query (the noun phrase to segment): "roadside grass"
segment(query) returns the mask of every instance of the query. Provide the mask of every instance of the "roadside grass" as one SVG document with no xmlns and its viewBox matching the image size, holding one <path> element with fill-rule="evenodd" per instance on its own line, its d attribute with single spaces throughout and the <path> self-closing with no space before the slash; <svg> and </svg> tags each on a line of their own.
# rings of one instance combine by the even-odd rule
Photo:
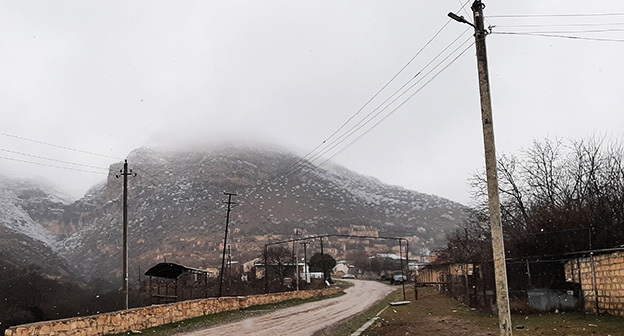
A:
<svg viewBox="0 0 624 336">
<path fill-rule="evenodd" d="M 432 287 L 419 287 L 419 300 L 404 306 L 391 306 L 382 313 L 379 318 L 363 335 L 376 336 L 435 335 L 498 335 L 498 318 L 470 308 L 453 299 L 437 293 L 436 289 Z M 523 314 L 512 314 L 513 335 L 573 336 L 590 335 L 597 336 L 609 336 L 624 335 L 624 318 L 609 316 L 583 315 L 579 312 L 561 312 L 563 313 Z M 395 300 L 402 300 L 401 291 L 393 293 Z M 410 287 L 407 297 L 413 299 L 413 291 Z"/>
<path fill-rule="evenodd" d="M 331 327 L 318 332 L 314 334 L 316 336 L 321 335 L 344 336 L 350 335 L 372 318 L 376 316 L 382 309 L 388 306 L 390 302 L 400 300 L 402 300 L 402 292 L 399 286 L 398 290 L 391 293 L 385 298 L 374 305 L 364 312 L 354 317 L 341 322 Z"/>
<path fill-rule="evenodd" d="M 624 335 L 624 318 L 620 317 L 610 316 L 584 315 L 578 312 L 565 312 L 556 314 L 555 313 L 531 315 L 512 315 L 512 321 L 515 328 L 518 325 L 523 325 L 524 329 L 514 329 L 514 335 L 533 335 L 558 336 L 565 335 L 569 336 L 584 335 L 609 336 Z"/>
<path fill-rule="evenodd" d="M 335 285 L 344 290 L 350 287 L 354 286 L 355 285 L 351 282 L 335 279 L 331 279 L 334 281 L 334 285 Z"/>
<path fill-rule="evenodd" d="M 265 314 L 278 309 L 286 308 L 306 303 L 329 299 L 341 296 L 345 294 L 344 289 L 353 285 L 343 281 L 336 281 L 336 285 L 343 289 L 343 291 L 337 294 L 306 299 L 295 299 L 272 304 L 253 306 L 239 310 L 229 311 L 202 316 L 147 329 L 139 331 L 143 334 L 159 336 L 177 335 L 177 334 L 189 332 L 206 328 L 220 324 L 234 322 L 253 316 Z M 125 333 L 109 334 L 105 336 L 133 335 L 133 332 L 123 332 Z"/>
</svg>

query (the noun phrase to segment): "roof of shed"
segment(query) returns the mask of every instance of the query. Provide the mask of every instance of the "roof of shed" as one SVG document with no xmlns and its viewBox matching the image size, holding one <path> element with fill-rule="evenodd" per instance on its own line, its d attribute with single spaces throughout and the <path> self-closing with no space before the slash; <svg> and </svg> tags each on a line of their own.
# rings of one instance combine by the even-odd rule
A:
<svg viewBox="0 0 624 336">
<path fill-rule="evenodd" d="M 186 273 L 195 274 L 206 274 L 206 271 L 194 268 L 187 267 L 183 265 L 172 263 L 159 263 L 151 268 L 145 272 L 145 275 L 150 276 L 171 279 L 176 279 Z"/>
</svg>

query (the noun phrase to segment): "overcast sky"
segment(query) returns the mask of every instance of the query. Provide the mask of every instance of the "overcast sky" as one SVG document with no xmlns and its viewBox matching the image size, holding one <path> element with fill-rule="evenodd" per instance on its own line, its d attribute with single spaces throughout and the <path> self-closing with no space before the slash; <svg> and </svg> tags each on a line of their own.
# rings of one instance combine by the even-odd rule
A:
<svg viewBox="0 0 624 336">
<path fill-rule="evenodd" d="M 453 21 L 367 106 L 356 114 L 448 21 L 449 10 L 471 19 L 469 4 L 459 12 L 464 0 L 412 1 L 62 1 L 0 1 L 0 155 L 0 173 L 11 176 L 43 177 L 77 198 L 106 175 L 53 168 L 9 160 L 33 161 L 53 165 L 68 165 L 24 155 L 33 155 L 105 168 L 120 159 L 89 155 L 15 138 L 22 138 L 123 158 L 133 149 L 147 145 L 206 143 L 243 140 L 274 144 L 305 155 L 355 115 L 341 133 L 372 111 L 411 78 L 423 80 L 353 136 L 358 137 L 381 118 L 389 116 L 334 159 L 335 163 L 393 184 L 469 204 L 467 177 L 484 166 L 476 61 L 469 26 Z M 578 139 L 596 135 L 622 140 L 624 132 L 624 74 L 622 42 L 495 34 L 487 37 L 497 153 L 516 153 L 536 139 L 561 137 Z M 624 4 L 620 1 L 526 1 L 486 1 L 485 13 L 494 32 L 541 32 L 624 41 Z M 495 17 L 500 15 L 609 13 L 617 15 L 520 17 Z M 419 92 L 390 115 L 391 110 L 420 88 Z M 351 141 L 344 141 L 324 157 L 328 158 Z M 450 63 L 446 69 L 426 85 L 433 75 Z M 433 58 L 450 44 L 450 48 L 438 59 Z M 468 47 L 467 51 L 450 65 L 451 61 Z M 70 167 L 98 171 L 83 165 Z M 438 68 L 431 68 L 450 55 Z"/>
</svg>

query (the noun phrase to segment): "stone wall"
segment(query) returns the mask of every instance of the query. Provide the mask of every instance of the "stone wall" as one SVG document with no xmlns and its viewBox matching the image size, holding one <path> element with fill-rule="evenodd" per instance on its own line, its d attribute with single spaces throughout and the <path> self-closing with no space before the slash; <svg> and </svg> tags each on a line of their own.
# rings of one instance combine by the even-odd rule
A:
<svg viewBox="0 0 624 336">
<path fill-rule="evenodd" d="M 593 268 L 591 258 L 583 258 L 571 260 L 565 264 L 566 276 L 568 282 L 580 283 L 583 295 L 585 311 L 590 313 L 599 314 L 606 314 L 618 316 L 624 316 L 624 251 L 597 255 L 593 257 Z"/>
<path fill-rule="evenodd" d="M 5 336 L 52 335 L 57 336 L 74 335 L 85 336 L 110 334 L 142 330 L 191 318 L 227 311 L 238 310 L 252 306 L 276 303 L 293 299 L 305 299 L 313 297 L 330 295 L 339 293 L 342 289 L 335 287 L 321 290 L 297 291 L 239 297 L 231 297 L 200 299 L 145 307 L 88 316 L 41 322 L 11 327 L 5 331 Z"/>
</svg>

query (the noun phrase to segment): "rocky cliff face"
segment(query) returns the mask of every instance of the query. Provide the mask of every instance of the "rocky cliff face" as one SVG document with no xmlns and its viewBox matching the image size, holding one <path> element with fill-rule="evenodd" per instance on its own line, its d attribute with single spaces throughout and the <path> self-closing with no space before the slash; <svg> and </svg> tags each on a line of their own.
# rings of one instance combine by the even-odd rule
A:
<svg viewBox="0 0 624 336">
<path fill-rule="evenodd" d="M 199 267 L 215 266 L 219 264 L 225 221 L 224 191 L 239 193 L 233 200 L 237 203 L 231 214 L 229 242 L 234 260 L 245 261 L 258 256 L 265 242 L 289 238 L 295 229 L 307 235 L 342 233 L 410 237 L 413 254 L 417 248 L 432 248 L 442 244 L 446 232 L 460 223 L 464 206 L 438 197 L 384 184 L 375 179 L 357 174 L 340 167 L 320 168 L 305 167 L 294 174 L 284 174 L 300 158 L 282 150 L 241 147 L 229 147 L 214 150 L 164 151 L 147 148 L 136 149 L 128 157 L 129 166 L 138 174 L 129 178 L 129 221 L 130 269 L 131 277 L 137 277 L 139 267 L 144 270 L 163 260 Z M 46 230 L 33 239 L 51 240 L 50 244 L 82 274 L 92 277 L 114 278 L 121 275 L 122 180 L 114 177 L 122 167 L 122 163 L 112 165 L 107 182 L 94 188 L 83 198 L 72 204 L 57 203 L 30 207 L 28 213 L 31 221 Z M 394 242 L 332 240 L 325 245 L 338 258 L 343 258 L 349 249 L 360 248 L 371 253 L 393 251 Z"/>
<path fill-rule="evenodd" d="M 51 275 L 64 276 L 71 274 L 70 268 L 66 260 L 57 253 L 59 240 L 65 235 L 69 233 L 62 220 L 68 201 L 52 188 L 31 181 L 0 178 L 0 258 L 6 262 L 29 269 L 38 270 Z"/>
</svg>

